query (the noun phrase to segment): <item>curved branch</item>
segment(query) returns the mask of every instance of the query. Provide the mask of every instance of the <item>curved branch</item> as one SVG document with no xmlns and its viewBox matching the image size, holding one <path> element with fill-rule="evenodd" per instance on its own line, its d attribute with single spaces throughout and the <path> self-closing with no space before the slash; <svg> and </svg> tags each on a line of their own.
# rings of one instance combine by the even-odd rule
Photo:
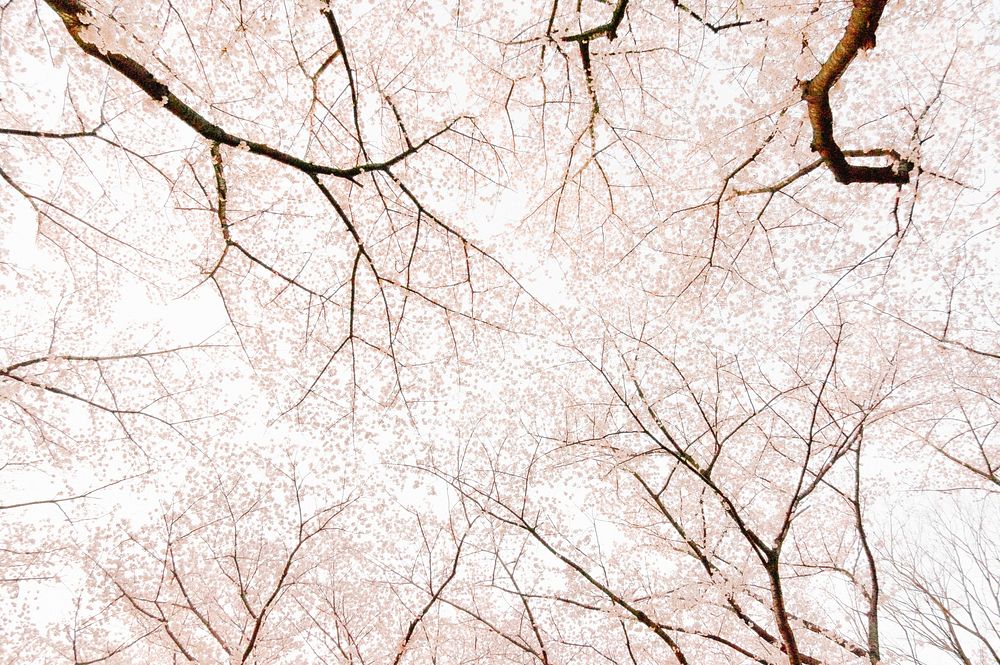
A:
<svg viewBox="0 0 1000 665">
<path fill-rule="evenodd" d="M 617 37 L 617 31 L 624 17 L 628 2 L 628 0 L 619 0 L 613 12 L 611 19 L 606 23 L 576 34 L 563 37 L 561 41 L 568 42 L 579 42 L 583 44 L 605 35 L 609 40 L 614 41 Z"/>
<path fill-rule="evenodd" d="M 904 184 L 909 182 L 909 173 L 914 164 L 898 158 L 894 165 L 877 167 L 851 164 L 847 162 L 844 152 L 836 142 L 833 130 L 833 116 L 829 98 L 830 91 L 844 73 L 860 50 L 869 50 L 875 47 L 878 24 L 888 0 L 854 0 L 854 6 L 843 35 L 815 77 L 803 83 L 803 99 L 808 103 L 808 113 L 813 132 L 812 149 L 819 154 L 838 182 L 845 184 L 857 183 Z"/>
<path fill-rule="evenodd" d="M 434 139 L 450 129 L 457 119 L 429 138 L 393 157 L 381 162 L 367 163 L 348 168 L 337 168 L 312 162 L 295 156 L 263 143 L 253 141 L 231 133 L 206 118 L 180 99 L 146 67 L 127 55 L 109 51 L 105 52 L 93 42 L 86 39 L 84 33 L 91 21 L 90 11 L 78 0 L 45 0 L 46 4 L 55 11 L 64 24 L 69 34 L 82 51 L 108 65 L 124 76 L 141 89 L 152 99 L 163 104 L 164 108 L 203 137 L 215 143 L 235 147 L 243 147 L 253 154 L 264 156 L 308 174 L 331 175 L 351 180 L 367 172 L 383 170 L 403 160 Z"/>
</svg>

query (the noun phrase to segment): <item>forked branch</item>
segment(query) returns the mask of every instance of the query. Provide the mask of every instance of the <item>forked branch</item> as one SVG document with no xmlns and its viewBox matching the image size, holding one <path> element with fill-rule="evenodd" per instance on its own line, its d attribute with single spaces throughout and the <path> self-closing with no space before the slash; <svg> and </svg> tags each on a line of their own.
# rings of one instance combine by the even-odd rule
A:
<svg viewBox="0 0 1000 665">
<path fill-rule="evenodd" d="M 374 171 L 383 171 L 407 158 L 434 139 L 451 129 L 456 120 L 424 141 L 382 162 L 365 163 L 346 168 L 338 168 L 309 161 L 260 142 L 250 140 L 229 132 L 211 121 L 178 97 L 146 67 L 128 55 L 102 49 L 98 44 L 88 39 L 87 29 L 93 20 L 93 15 L 85 5 L 77 0 L 46 0 L 46 4 L 54 10 L 62 21 L 71 37 L 83 52 L 105 63 L 125 77 L 142 90 L 153 100 L 162 104 L 164 108 L 191 128 L 204 138 L 218 144 L 234 147 L 243 147 L 253 154 L 263 156 L 296 169 L 308 175 L 332 175 L 353 181 L 358 176 Z"/>
<path fill-rule="evenodd" d="M 829 96 L 830 90 L 839 80 L 860 50 L 869 50 L 875 47 L 878 24 L 888 0 L 854 0 L 854 6 L 843 35 L 815 77 L 803 83 L 803 99 L 808 103 L 808 113 L 813 132 L 812 150 L 818 153 L 837 181 L 844 184 L 862 183 L 904 184 L 909 182 L 909 173 L 913 166 L 911 162 L 898 158 L 895 164 L 887 166 L 854 165 L 847 162 L 844 152 L 834 138 L 833 117 Z"/>
</svg>

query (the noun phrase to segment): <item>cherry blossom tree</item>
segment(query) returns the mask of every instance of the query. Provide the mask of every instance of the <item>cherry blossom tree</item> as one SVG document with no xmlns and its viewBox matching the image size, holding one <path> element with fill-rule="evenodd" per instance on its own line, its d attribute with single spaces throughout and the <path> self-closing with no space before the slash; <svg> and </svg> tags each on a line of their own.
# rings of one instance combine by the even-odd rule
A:
<svg viewBox="0 0 1000 665">
<path fill-rule="evenodd" d="M 10 1 L 0 5 L 0 252 L 3 333 L 0 354 L 0 604 L 0 653 L 8 662 L 715 663 L 993 662 L 997 653 L 996 570 L 1000 329 L 995 309 L 1000 17 L 993 6 L 869 0 L 805 3 L 621 0 L 470 3 L 278 1 L 122 3 L 95 0 Z M 897 519 L 918 503 L 929 519 Z"/>
</svg>

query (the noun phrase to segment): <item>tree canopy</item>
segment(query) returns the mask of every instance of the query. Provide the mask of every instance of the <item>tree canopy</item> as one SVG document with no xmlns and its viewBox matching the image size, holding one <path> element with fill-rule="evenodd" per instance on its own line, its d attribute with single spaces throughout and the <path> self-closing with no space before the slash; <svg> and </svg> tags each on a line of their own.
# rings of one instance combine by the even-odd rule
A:
<svg viewBox="0 0 1000 665">
<path fill-rule="evenodd" d="M 0 663 L 541 663 L 685 664 L 1000 663 L 1000 340 L 997 202 L 1000 189 L 1000 15 L 996 4 L 818 0 L 802 4 L 663 0 L 429 1 L 220 0 L 113 3 L 102 0 L 10 0 L 0 5 L 0 586 Z"/>
</svg>

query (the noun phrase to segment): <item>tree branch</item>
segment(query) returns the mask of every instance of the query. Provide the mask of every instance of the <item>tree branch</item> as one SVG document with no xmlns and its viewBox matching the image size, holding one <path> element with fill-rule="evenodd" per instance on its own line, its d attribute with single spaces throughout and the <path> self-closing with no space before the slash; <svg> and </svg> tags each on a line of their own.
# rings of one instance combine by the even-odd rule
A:
<svg viewBox="0 0 1000 665">
<path fill-rule="evenodd" d="M 894 165 L 877 167 L 848 164 L 844 153 L 834 138 L 833 117 L 829 96 L 830 91 L 844 73 L 859 51 L 874 49 L 876 41 L 875 34 L 882 14 L 888 0 L 854 0 L 854 7 L 843 35 L 815 77 L 803 84 L 803 99 L 808 103 L 808 113 L 813 132 L 812 149 L 819 154 L 838 182 L 845 184 L 860 183 L 893 184 L 904 184 L 909 182 L 909 173 L 914 164 L 906 160 L 898 159 Z"/>
</svg>

